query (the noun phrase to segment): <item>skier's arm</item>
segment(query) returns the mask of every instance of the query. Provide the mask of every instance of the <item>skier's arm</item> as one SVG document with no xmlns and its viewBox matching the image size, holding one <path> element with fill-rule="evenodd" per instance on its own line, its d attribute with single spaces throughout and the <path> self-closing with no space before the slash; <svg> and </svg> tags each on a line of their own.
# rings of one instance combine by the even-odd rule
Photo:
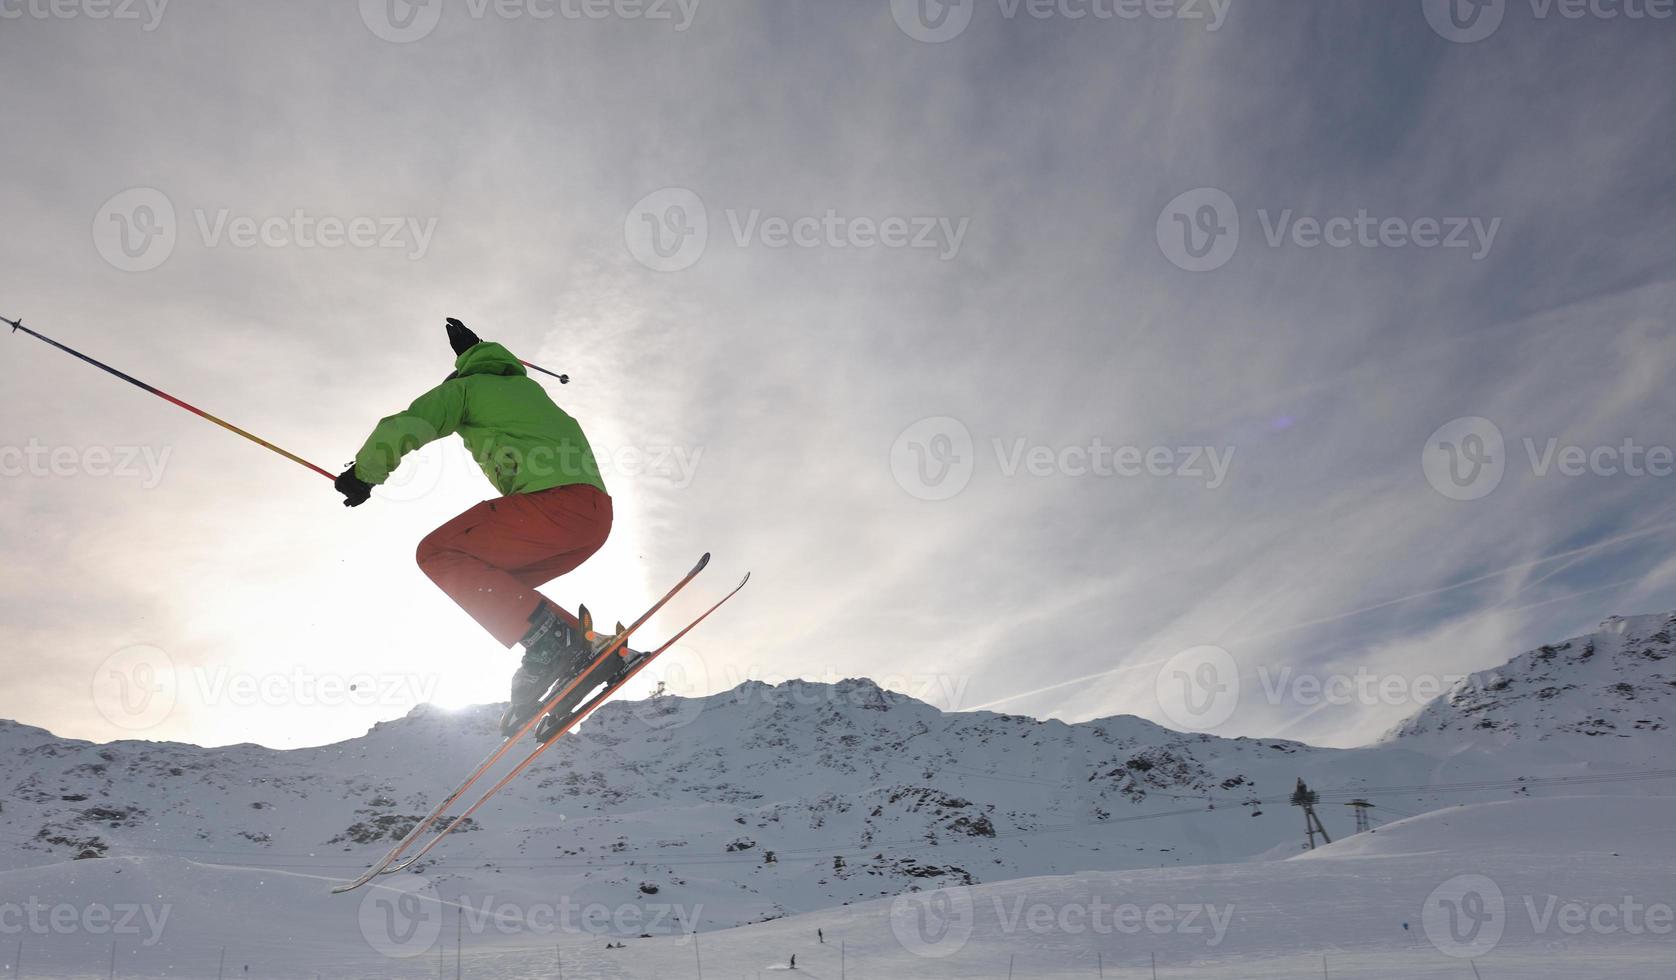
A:
<svg viewBox="0 0 1676 980">
<path fill-rule="evenodd" d="M 382 419 L 356 456 L 355 472 L 360 479 L 375 486 L 383 484 L 407 454 L 429 443 L 454 433 L 462 423 L 465 407 L 465 383 L 458 379 L 450 379 L 416 400 L 404 411 Z"/>
</svg>

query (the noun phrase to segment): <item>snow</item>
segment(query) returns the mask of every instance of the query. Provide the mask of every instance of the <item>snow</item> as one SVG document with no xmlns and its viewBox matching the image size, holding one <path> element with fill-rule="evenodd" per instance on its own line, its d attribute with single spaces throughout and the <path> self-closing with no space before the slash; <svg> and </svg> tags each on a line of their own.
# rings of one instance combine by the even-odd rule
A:
<svg viewBox="0 0 1676 980">
<path fill-rule="evenodd" d="M 1433 896 L 1467 874 L 1493 881 L 1503 914 L 1499 940 L 1474 960 L 1483 977 L 1668 979 L 1672 962 L 1669 909 L 1676 905 L 1676 840 L 1666 830 L 1676 822 L 1676 800 L 1603 797 L 1505 801 L 1440 811 L 1343 841 L 1289 861 L 1036 877 L 932 892 L 947 912 L 942 931 L 922 929 L 913 903 L 928 898 L 884 899 L 699 935 L 627 940 L 625 948 L 607 950 L 605 937 L 524 927 L 502 931 L 484 905 L 500 912 L 502 925 L 523 927 L 542 900 L 515 901 L 474 891 L 464 882 L 415 891 L 415 957 L 384 957 L 374 945 L 407 952 L 385 927 L 402 894 L 386 886 L 342 901 L 327 901 L 313 876 L 213 867 L 176 858 L 132 858 L 80 863 L 74 876 L 43 867 L 5 875 L 7 892 L 80 907 L 173 896 L 177 903 L 156 946 L 118 939 L 122 975 L 209 976 L 224 943 L 232 962 L 262 977 L 436 977 L 439 959 L 452 971 L 454 909 L 466 906 L 463 976 L 515 980 L 552 976 L 562 955 L 568 977 L 686 977 L 748 977 L 784 967 L 795 953 L 800 976 L 819 977 L 848 977 L 937 978 L 1004 977 L 1010 959 L 1019 977 L 1089 977 L 1103 964 L 1108 977 L 1145 977 L 1156 955 L 1160 977 L 1243 978 L 1318 976 L 1324 954 L 1331 977 L 1457 977 L 1471 974 L 1445 927 L 1427 924 L 1442 907 Z M 54 944 L 26 937 L 30 976 L 102 976 L 109 956 L 108 936 L 72 936 Z M 1573 906 L 1598 923 L 1578 930 L 1564 924 Z"/>
<path fill-rule="evenodd" d="M 1470 737 L 1486 743 L 1508 744 L 1522 737 L 1548 743 L 1563 742 L 1578 734 L 1595 738 L 1645 741 L 1649 735 L 1669 736 L 1676 692 L 1676 614 L 1608 618 L 1597 632 L 1526 652 L 1498 668 L 1470 675 L 1394 730 L 1393 737 L 1412 739 L 1425 736 Z"/>
<path fill-rule="evenodd" d="M 799 974 L 855 977 L 1004 977 L 1088 976 L 1148 976 L 1155 955 L 1161 977 L 1321 976 L 1382 977 L 1470 976 L 1443 922 L 1500 893 L 1507 912 L 1500 941 L 1473 960 L 1484 977 L 1668 977 L 1672 936 L 1644 913 L 1676 902 L 1676 858 L 1668 718 L 1670 615 L 1608 621 L 1600 633 L 1522 655 L 1444 695 L 1379 744 L 1351 750 L 1177 733 L 1129 716 L 1073 725 L 986 712 L 948 713 L 867 682 L 754 684 L 702 699 L 665 698 L 608 704 L 415 870 L 343 897 L 325 891 L 362 868 L 495 742 L 496 705 L 451 712 L 426 707 L 341 744 L 293 751 L 134 742 L 95 745 L 0 721 L 5 807 L 0 813 L 0 939 L 22 940 L 23 976 L 106 976 L 114 946 L 120 976 L 214 977 L 225 945 L 229 976 L 437 977 L 463 931 L 462 975 L 499 978 L 568 977 L 666 977 L 779 973 L 795 952 Z M 1302 815 L 1285 802 L 1300 775 L 1322 794 L 1321 815 L 1338 842 L 1301 855 Z M 1350 798 L 1372 799 L 1378 832 L 1350 836 Z M 1092 925 L 1116 909 L 1141 918 L 1140 930 Z M 7 972 L 18 949 L 0 949 Z"/>
</svg>

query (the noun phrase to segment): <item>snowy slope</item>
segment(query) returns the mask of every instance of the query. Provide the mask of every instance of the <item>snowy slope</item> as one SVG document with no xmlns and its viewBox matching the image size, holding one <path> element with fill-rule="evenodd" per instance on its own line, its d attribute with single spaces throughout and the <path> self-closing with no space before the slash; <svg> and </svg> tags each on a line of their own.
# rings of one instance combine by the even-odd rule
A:
<svg viewBox="0 0 1676 980">
<path fill-rule="evenodd" d="M 287 873 L 209 868 L 174 857 L 79 862 L 71 876 L 44 867 L 3 875 L 7 887 L 70 908 L 178 896 L 158 943 L 119 938 L 119 976 L 211 977 L 226 946 L 230 976 L 302 977 L 431 978 L 454 975 L 456 916 L 462 925 L 461 975 L 482 980 L 533 980 L 560 975 L 576 978 L 718 977 L 778 976 L 796 954 L 799 977 L 877 978 L 1020 978 L 1148 977 L 1154 956 L 1161 979 L 1226 980 L 1315 977 L 1373 978 L 1516 977 L 1526 980 L 1668 980 L 1672 962 L 1669 911 L 1676 902 L 1676 841 L 1665 830 L 1676 823 L 1676 800 L 1615 797 L 1521 800 L 1454 808 L 1388 826 L 1288 861 L 1036 877 L 895 896 L 727 930 L 643 939 L 630 936 L 621 949 L 606 949 L 607 936 L 551 927 L 554 894 L 521 898 L 455 881 L 402 893 L 380 889 L 345 904 L 322 901 L 316 880 Z M 30 976 L 104 977 L 111 946 L 106 936 L 27 937 Z M 1465 907 L 1484 919 L 1480 929 L 1450 929 L 1451 910 Z M 178 897 L 207 890 L 210 902 L 189 908 Z"/>
<path fill-rule="evenodd" d="M 453 837 L 423 872 L 556 884 L 587 900 L 632 901 L 649 885 L 665 900 L 704 906 L 705 926 L 726 926 L 900 892 L 905 886 L 982 882 L 1042 874 L 1228 862 L 1297 852 L 1300 820 L 1284 803 L 1300 775 L 1339 802 L 1384 787 L 1506 780 L 1515 771 L 1489 755 L 1444 760 L 1397 744 L 1357 750 L 1318 749 L 1292 742 L 1184 735 L 1129 716 L 1074 725 L 984 712 L 948 713 L 863 680 L 836 684 L 751 684 L 705 699 L 610 703 Z M 450 713 L 425 708 L 339 745 L 280 752 L 247 745 L 211 750 L 164 743 L 71 743 L 19 725 L 0 729 L 10 803 L 0 815 L 0 868 L 27 867 L 86 856 L 158 855 L 349 876 L 379 853 L 494 742 L 495 708 Z M 1484 796 L 1408 789 L 1378 796 L 1395 813 L 1408 813 Z M 1323 807 L 1330 830 L 1348 831 L 1348 811 Z"/>
<path fill-rule="evenodd" d="M 1500 667 L 1470 675 L 1394 730 L 1390 738 L 1435 736 L 1500 745 L 1536 741 L 1558 748 L 1560 743 L 1576 743 L 1578 736 L 1635 741 L 1646 746 L 1656 734 L 1660 743 L 1668 744 L 1676 714 L 1676 614 L 1608 618 L 1596 632 L 1522 654 Z"/>
<path fill-rule="evenodd" d="M 720 976 L 751 976 L 798 955 L 799 973 L 837 977 L 835 941 L 842 941 L 848 977 L 1003 977 L 1080 977 L 1146 977 L 1155 954 L 1160 977 L 1242 980 L 1320 976 L 1370 978 L 1471 977 L 1470 952 L 1482 977 L 1667 980 L 1674 966 L 1668 911 L 1676 904 L 1676 799 L 1579 798 L 1516 801 L 1452 809 L 1392 825 L 1286 862 L 1033 878 L 948 891 L 939 928 L 927 934 L 912 902 L 878 902 L 702 937 L 705 970 Z M 684 949 L 662 940 L 621 952 L 638 957 L 629 976 L 681 976 Z M 1469 940 L 1449 931 L 1449 903 L 1477 893 L 1500 918 Z M 1153 918 L 1124 920 L 1099 910 L 1134 909 Z M 1594 836 L 1577 833 L 1582 825 L 1612 828 Z M 1594 923 L 1579 930 L 1572 924 L 1580 911 Z"/>
<path fill-rule="evenodd" d="M 950 714 L 861 680 L 837 684 L 751 684 L 706 699 L 609 704 L 451 840 L 430 872 L 538 876 L 589 897 L 616 902 L 637 895 L 644 883 L 706 908 L 706 925 L 729 925 L 898 892 L 909 884 L 963 883 L 1093 868 L 1149 867 L 1246 859 L 1295 840 L 1296 814 L 1277 804 L 1300 773 L 1332 786 L 1426 782 L 1436 761 L 1403 751 L 1344 752 L 1279 741 L 1231 740 L 1175 733 L 1133 717 L 1074 725 L 987 713 Z M 94 855 L 164 855 L 349 875 L 391 841 L 494 741 L 494 707 L 452 713 L 423 709 L 338 746 L 280 752 L 247 745 L 215 750 L 151 743 L 84 744 L 16 725 L 0 729 L 7 785 L 15 801 L 0 814 L 0 867 L 23 867 Z M 1186 810 L 1185 815 L 1130 824 L 1133 819 Z"/>
<path fill-rule="evenodd" d="M 949 713 L 867 682 L 749 684 L 707 698 L 608 703 L 411 874 L 385 881 L 412 892 L 401 901 L 540 908 L 559 900 L 614 913 L 588 930 L 622 938 L 754 924 L 925 890 L 1059 875 L 1154 874 L 1122 882 L 1174 882 L 1175 868 L 1196 881 L 1305 873 L 1225 865 L 1298 855 L 1303 819 L 1285 802 L 1299 776 L 1323 793 L 1322 816 L 1337 839 L 1350 833 L 1350 798 L 1371 798 L 1376 822 L 1468 803 L 1587 793 L 1633 798 L 1672 792 L 1672 780 L 1644 776 L 1670 764 L 1663 658 L 1671 616 L 1609 621 L 1601 634 L 1523 655 L 1438 699 L 1381 744 L 1345 751 L 1291 742 L 1181 734 L 1129 716 L 1072 724 L 984 712 Z M 235 934 L 240 955 L 271 958 L 298 944 L 351 957 L 368 950 L 367 895 L 326 898 L 325 887 L 368 864 L 496 741 L 497 706 L 450 712 L 424 707 L 345 743 L 290 751 L 135 742 L 94 745 L 0 722 L 0 928 L 8 902 L 36 896 L 142 896 L 171 910 L 170 943 L 121 945 L 135 972 L 170 973 L 168 954 L 203 963 L 208 936 Z M 82 964 L 93 947 L 85 930 L 38 939 L 37 963 Z M 481 937 L 483 943 L 566 933 L 518 921 Z M 1311 859 L 1364 859 L 1374 838 L 1359 837 Z M 229 909 L 250 910 L 266 928 L 241 932 Z M 1600 719 L 1636 737 L 1602 738 Z M 1542 842 L 1543 853 L 1564 853 L 1564 837 Z M 1634 805 L 1611 805 L 1599 812 L 1635 815 Z"/>
</svg>

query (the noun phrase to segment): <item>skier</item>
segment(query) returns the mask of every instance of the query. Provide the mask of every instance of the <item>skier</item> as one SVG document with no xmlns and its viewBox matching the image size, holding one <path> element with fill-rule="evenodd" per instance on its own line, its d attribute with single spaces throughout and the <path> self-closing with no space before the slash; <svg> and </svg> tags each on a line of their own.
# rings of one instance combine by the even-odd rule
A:
<svg viewBox="0 0 1676 980">
<path fill-rule="evenodd" d="M 363 505 L 410 451 L 457 432 L 501 497 L 479 503 L 432 532 L 418 545 L 417 561 L 423 572 L 504 646 L 522 645 L 524 653 L 511 682 L 510 703 L 501 720 L 502 733 L 510 737 L 538 710 L 554 687 L 569 683 L 592 662 L 609 638 L 594 637 L 577 617 L 536 591 L 538 587 L 577 568 L 604 545 L 613 524 L 613 506 L 587 439 L 577 421 L 557 406 L 514 355 L 500 344 L 483 341 L 457 318 L 446 320 L 447 337 L 456 356 L 454 373 L 405 410 L 382 420 L 335 484 L 348 508 Z"/>
</svg>

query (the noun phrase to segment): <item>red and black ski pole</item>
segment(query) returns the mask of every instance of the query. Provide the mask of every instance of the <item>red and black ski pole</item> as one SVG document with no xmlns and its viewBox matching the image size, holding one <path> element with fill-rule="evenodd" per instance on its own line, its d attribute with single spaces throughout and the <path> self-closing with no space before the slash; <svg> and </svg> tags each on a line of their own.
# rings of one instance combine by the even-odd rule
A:
<svg viewBox="0 0 1676 980">
<path fill-rule="evenodd" d="M 0 321 L 10 325 L 13 333 L 21 331 L 100 369 L 226 429 L 334 481 L 336 476 L 322 468 L 251 433 L 227 422 L 138 379 L 42 334 L 24 325 L 20 319 L 11 319 L 0 316 Z M 526 367 L 555 377 L 563 384 L 569 384 L 569 376 L 557 373 L 526 361 L 521 361 Z"/>
<path fill-rule="evenodd" d="M 336 480 L 335 475 L 320 467 L 253 434 L 229 423 L 140 380 L 41 334 L 23 324 L 21 318 L 16 320 L 0 317 L 0 321 L 11 325 L 13 334 L 20 330 L 52 346 L 222 427 L 309 469 L 331 480 Z"/>
</svg>

